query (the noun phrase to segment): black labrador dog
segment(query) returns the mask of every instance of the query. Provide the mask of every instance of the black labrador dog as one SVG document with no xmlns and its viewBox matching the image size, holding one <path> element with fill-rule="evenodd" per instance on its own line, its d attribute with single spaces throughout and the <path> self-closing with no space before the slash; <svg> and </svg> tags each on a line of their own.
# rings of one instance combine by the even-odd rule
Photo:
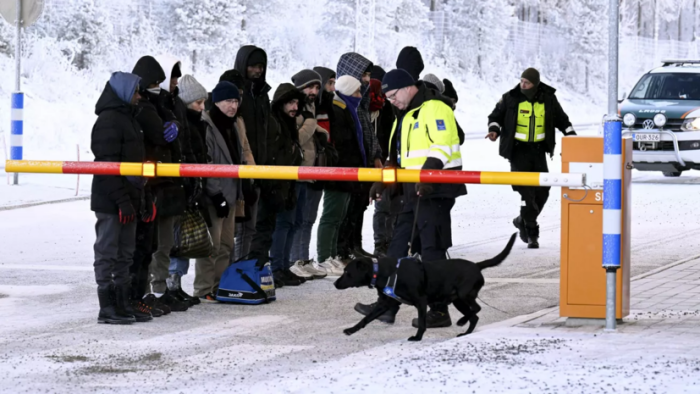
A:
<svg viewBox="0 0 700 394">
<path fill-rule="evenodd" d="M 397 259 L 383 258 L 376 260 L 365 258 L 355 259 L 348 264 L 343 274 L 335 283 L 335 287 L 340 290 L 355 287 L 376 287 L 381 299 L 375 308 L 356 325 L 343 331 L 347 335 L 351 335 L 363 328 L 391 308 L 396 306 L 402 302 L 416 307 L 418 311 L 419 328 L 415 336 L 410 337 L 408 341 L 420 341 L 426 329 L 426 314 L 428 304 L 437 303 L 453 304 L 464 316 L 458 320 L 457 325 L 462 326 L 469 322 L 468 330 L 460 336 L 472 333 L 479 319 L 477 315 L 481 308 L 476 301 L 479 292 L 485 282 L 481 270 L 500 265 L 508 257 L 516 238 L 517 233 L 512 235 L 505 249 L 494 258 L 478 263 L 460 259 L 445 260 L 422 263 L 413 259 L 402 259 L 397 266 Z M 387 286 L 391 289 L 395 298 L 385 295 L 383 291 Z"/>
</svg>

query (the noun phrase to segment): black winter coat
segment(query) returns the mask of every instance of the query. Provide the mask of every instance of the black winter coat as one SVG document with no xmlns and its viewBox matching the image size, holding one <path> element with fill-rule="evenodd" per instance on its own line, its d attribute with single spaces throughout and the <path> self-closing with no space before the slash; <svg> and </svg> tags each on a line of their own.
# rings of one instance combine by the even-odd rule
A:
<svg viewBox="0 0 700 394">
<path fill-rule="evenodd" d="M 331 120 L 331 139 L 338 154 L 339 160 L 335 167 L 343 167 L 350 168 L 357 167 L 361 168 L 366 166 L 363 162 L 359 142 L 357 138 L 355 123 L 349 110 L 343 103 L 336 101 L 333 105 L 333 115 L 329 116 Z M 352 182 L 340 181 L 336 182 L 330 181 L 325 183 L 324 188 L 328 190 L 355 193 L 361 192 L 361 186 L 359 182 Z"/>
<path fill-rule="evenodd" d="M 378 142 L 379 142 L 382 152 L 382 160 L 385 161 L 389 158 L 389 142 L 394 121 L 396 120 L 396 116 L 393 110 L 393 107 L 389 101 L 386 101 L 384 106 L 380 111 L 379 118 L 374 122 L 377 122 L 376 126 Z"/>
<path fill-rule="evenodd" d="M 527 100 L 526 96 L 520 91 L 520 87 L 518 84 L 515 88 L 503 95 L 488 118 L 489 124 L 489 131 L 494 131 L 497 129 L 491 127 L 493 123 L 497 124 L 500 128 L 499 136 L 500 140 L 499 152 L 501 156 L 509 160 L 511 159 L 516 140 L 515 139 L 515 133 L 517 121 L 517 113 L 519 104 Z M 545 109 L 545 139 L 544 143 L 546 152 L 552 155 L 556 144 L 555 128 L 565 132 L 571 125 L 568 116 L 563 110 L 555 95 L 556 89 L 553 88 L 541 82 L 533 102 L 537 102 L 544 103 Z"/>
<path fill-rule="evenodd" d="M 94 154 L 96 162 L 142 162 L 144 158 L 144 149 L 143 136 L 139 125 L 134 116 L 137 108 L 123 102 L 116 94 L 108 82 L 96 105 L 95 113 L 99 116 L 92 130 L 91 141 L 91 149 Z M 144 179 L 140 177 L 133 177 L 95 175 L 92 182 L 91 205 L 91 210 L 99 213 L 118 214 L 119 210 L 118 205 L 129 200 L 137 213 L 141 208 L 141 203 Z"/>
<path fill-rule="evenodd" d="M 268 125 L 270 117 L 270 103 L 269 92 L 272 88 L 265 82 L 266 76 L 266 68 L 262 74 L 260 80 L 256 81 L 246 79 L 245 87 L 241 104 L 238 110 L 238 114 L 242 117 L 246 126 L 246 133 L 256 164 L 267 162 L 267 137 Z M 234 66 L 234 69 L 240 72 L 243 76 L 247 76 L 247 61 L 254 52 L 259 51 L 266 57 L 265 51 L 255 46 L 249 45 L 241 47 L 237 54 Z"/>
</svg>

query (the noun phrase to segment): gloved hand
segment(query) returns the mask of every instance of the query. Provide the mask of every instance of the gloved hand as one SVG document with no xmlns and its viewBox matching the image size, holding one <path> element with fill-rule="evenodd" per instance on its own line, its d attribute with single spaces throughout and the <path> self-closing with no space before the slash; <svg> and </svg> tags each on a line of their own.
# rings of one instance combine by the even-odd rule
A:
<svg viewBox="0 0 700 394">
<path fill-rule="evenodd" d="M 431 184 L 427 183 L 417 183 L 415 186 L 416 191 L 418 196 L 423 197 L 425 197 L 429 195 L 433 192 L 433 188 Z"/>
<path fill-rule="evenodd" d="M 315 119 L 315 117 L 313 113 L 309 111 L 302 111 L 301 114 L 305 122 L 308 119 Z"/>
<path fill-rule="evenodd" d="M 177 125 L 173 122 L 166 122 L 164 125 L 165 129 L 164 132 L 164 136 L 165 140 L 169 143 L 173 142 L 177 137 L 179 133 L 179 131 Z"/>
<path fill-rule="evenodd" d="M 154 221 L 156 217 L 157 211 L 155 202 L 151 202 L 149 206 L 147 206 L 142 214 L 141 219 L 144 223 L 150 223 Z"/>
<path fill-rule="evenodd" d="M 372 186 L 369 193 L 370 195 L 370 201 L 381 201 L 382 197 L 382 195 L 386 187 L 384 183 L 380 182 L 375 182 Z"/>
<path fill-rule="evenodd" d="M 136 213 L 134 208 L 130 201 L 126 201 L 119 204 L 119 219 L 121 224 L 128 224 L 134 221 L 136 217 Z"/>
<path fill-rule="evenodd" d="M 230 210 L 227 202 L 221 193 L 211 196 L 212 202 L 213 200 L 215 210 L 218 218 L 227 218 Z"/>
</svg>

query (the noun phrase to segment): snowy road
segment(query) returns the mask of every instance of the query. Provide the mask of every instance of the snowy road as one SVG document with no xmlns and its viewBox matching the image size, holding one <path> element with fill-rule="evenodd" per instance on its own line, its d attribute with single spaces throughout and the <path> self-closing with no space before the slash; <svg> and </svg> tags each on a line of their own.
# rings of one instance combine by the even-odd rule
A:
<svg viewBox="0 0 700 394">
<path fill-rule="evenodd" d="M 277 302 L 264 306 L 201 305 L 185 313 L 175 313 L 146 324 L 120 327 L 96 325 L 97 302 L 91 265 L 94 218 L 88 200 L 0 211 L 0 251 L 0 377 L 0 392 L 208 392 L 226 387 L 233 392 L 310 392 L 309 388 L 319 381 L 318 392 L 363 392 L 363 379 L 371 379 L 372 371 L 384 369 L 378 376 L 384 379 L 394 376 L 403 383 L 385 392 L 411 387 L 400 366 L 404 359 L 411 362 L 410 374 L 426 379 L 415 387 L 427 392 L 427 383 L 441 386 L 445 378 L 433 371 L 420 372 L 432 359 L 446 359 L 441 349 L 461 346 L 467 354 L 473 345 L 483 351 L 499 346 L 484 331 L 469 345 L 470 338 L 445 343 L 462 331 L 456 327 L 428 331 L 420 344 L 405 342 L 416 331 L 409 325 L 416 311 L 403 307 L 394 326 L 376 323 L 348 338 L 341 331 L 361 318 L 352 308 L 355 303 L 372 301 L 375 293 L 367 289 L 336 291 L 330 279 L 314 281 L 297 288 L 279 290 Z M 633 191 L 632 276 L 699 253 L 700 224 L 696 216 L 700 178 L 691 174 L 671 181 L 656 174 L 637 174 Z M 485 272 L 488 282 L 480 298 L 506 314 L 482 304 L 480 327 L 558 304 L 559 250 L 559 191 L 554 189 L 542 219 L 541 250 L 532 251 L 520 242 L 503 265 Z M 503 248 L 509 235 L 515 231 L 510 222 L 518 210 L 519 197 L 506 186 L 469 186 L 469 196 L 460 199 L 453 213 L 454 255 L 478 261 L 492 256 Z M 496 144 L 476 140 L 465 145 L 466 168 L 478 170 L 507 170 L 507 162 L 495 159 Z M 365 248 L 371 248 L 371 212 L 367 213 L 364 230 Z M 476 361 L 462 356 L 454 359 L 472 373 Z M 444 386 L 447 392 L 454 392 L 456 377 Z M 533 344 L 555 351 L 557 343 Z M 192 274 L 183 281 L 191 289 Z M 558 164 L 553 162 L 551 171 L 558 171 Z"/>
</svg>

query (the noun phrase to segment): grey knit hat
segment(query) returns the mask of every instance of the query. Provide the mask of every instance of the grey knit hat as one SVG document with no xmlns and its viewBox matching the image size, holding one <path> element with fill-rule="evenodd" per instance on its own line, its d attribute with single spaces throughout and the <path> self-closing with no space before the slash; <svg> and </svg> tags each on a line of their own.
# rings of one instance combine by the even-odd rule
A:
<svg viewBox="0 0 700 394">
<path fill-rule="evenodd" d="M 189 75 L 184 75 L 179 82 L 179 96 L 186 105 L 188 105 L 198 100 L 207 98 L 208 94 L 206 90 L 193 76 Z"/>
<path fill-rule="evenodd" d="M 294 83 L 295 87 L 301 90 L 315 83 L 322 87 L 322 78 L 320 74 L 313 70 L 305 69 L 292 76 L 292 82 Z"/>
<path fill-rule="evenodd" d="M 438 77 L 433 74 L 427 74 L 423 77 L 423 81 L 434 86 L 438 91 L 440 94 L 444 94 L 445 88 L 444 84 Z"/>
</svg>

